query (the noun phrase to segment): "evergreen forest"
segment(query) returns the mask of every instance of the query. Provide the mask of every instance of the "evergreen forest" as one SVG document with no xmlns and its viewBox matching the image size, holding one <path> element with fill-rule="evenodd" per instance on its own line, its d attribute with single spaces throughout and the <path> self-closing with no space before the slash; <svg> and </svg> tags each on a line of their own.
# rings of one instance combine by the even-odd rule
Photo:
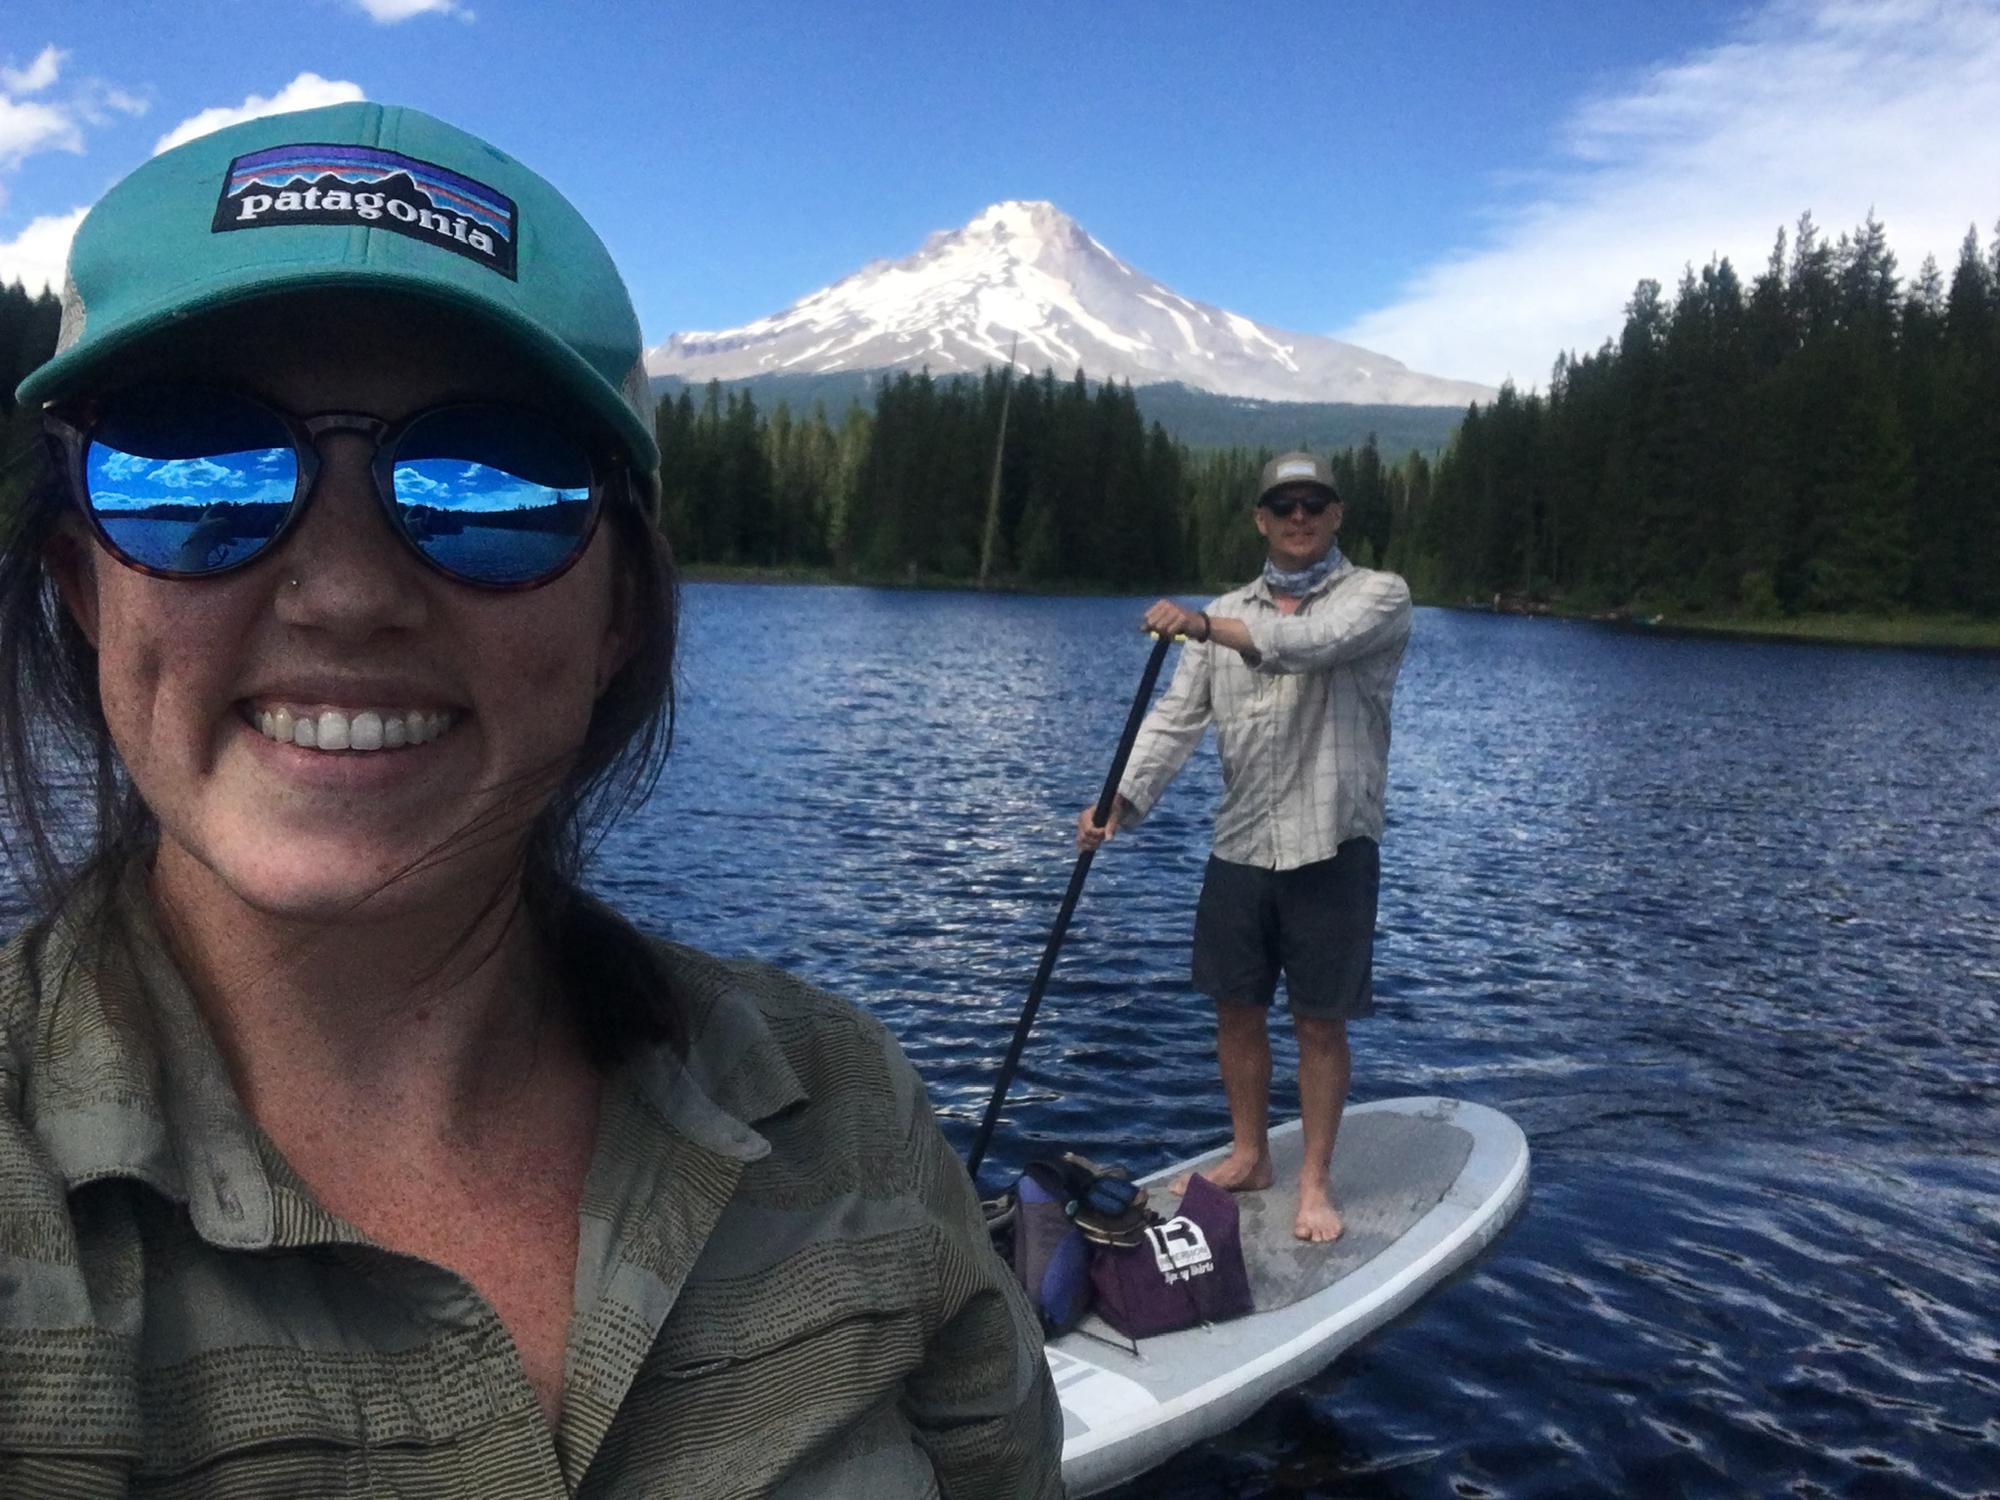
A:
<svg viewBox="0 0 2000 1500">
<path fill-rule="evenodd" d="M 1559 357 L 1546 394 L 1505 389 L 1491 405 L 1472 408 L 1431 474 L 1428 495 L 1405 495 L 1403 564 L 1417 587 L 1449 596 L 1498 593 L 1591 606 L 1768 616 L 1905 611 L 2000 616 L 2000 237 L 1987 252 L 1970 230 L 1947 282 L 1932 259 L 1905 285 L 1877 219 L 1829 243 L 1806 214 L 1747 288 L 1726 258 L 1683 273 L 1671 298 L 1651 279 L 1638 283 L 1619 337 L 1589 355 Z"/>
<path fill-rule="evenodd" d="M 1591 353 L 1558 356 L 1546 392 L 1504 387 L 1495 402 L 1471 407 L 1442 451 L 1386 450 L 1373 439 L 1330 455 L 1347 507 L 1341 542 L 1355 559 L 1406 573 L 1420 597 L 1587 611 L 1767 617 L 1920 613 L 2000 617 L 2000 245 L 1968 232 L 1949 277 L 1930 259 L 1906 282 L 1876 218 L 1830 241 L 1807 215 L 1778 237 L 1767 266 L 1746 285 L 1727 258 L 1684 271 L 1670 296 L 1654 279 L 1637 284 L 1619 334 Z M 685 388 L 657 403 L 664 525 L 682 561 L 698 569 L 788 570 L 838 578 L 1145 592 L 1232 585 L 1256 571 L 1262 548 L 1247 511 L 1267 448 L 1190 446 L 1144 415 L 1131 387 L 1042 374 L 942 378 L 904 371 L 878 377 L 873 406 L 761 409 L 747 387 Z M 0 287 L 0 408 L 21 376 L 54 349 L 56 301 Z M 0 500 L 25 482 L 34 429 L 28 413 L 6 411 Z"/>
<path fill-rule="evenodd" d="M 16 410 L 12 395 L 22 379 L 54 352 L 60 324 L 60 302 L 48 291 L 31 297 L 18 283 L 0 287 L 0 521 L 34 472 L 39 425 L 32 413 Z"/>
</svg>

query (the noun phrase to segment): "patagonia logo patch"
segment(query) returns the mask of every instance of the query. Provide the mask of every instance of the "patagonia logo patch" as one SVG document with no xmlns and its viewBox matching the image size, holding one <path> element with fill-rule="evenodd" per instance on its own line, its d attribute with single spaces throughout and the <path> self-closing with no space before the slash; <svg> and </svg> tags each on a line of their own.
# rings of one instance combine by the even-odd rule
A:
<svg viewBox="0 0 2000 1500">
<path fill-rule="evenodd" d="M 1281 479 L 1301 478 L 1312 479 L 1317 478 L 1316 465 L 1310 461 L 1302 460 L 1294 460 L 1281 465 L 1276 472 L 1276 478 Z"/>
<path fill-rule="evenodd" d="M 516 204 L 502 193 L 445 168 L 386 150 L 352 145 L 300 144 L 270 148 L 236 158 L 230 165 L 211 227 L 215 233 L 279 225 L 315 224 L 386 229 L 448 250 L 514 279 L 516 275 Z"/>
</svg>

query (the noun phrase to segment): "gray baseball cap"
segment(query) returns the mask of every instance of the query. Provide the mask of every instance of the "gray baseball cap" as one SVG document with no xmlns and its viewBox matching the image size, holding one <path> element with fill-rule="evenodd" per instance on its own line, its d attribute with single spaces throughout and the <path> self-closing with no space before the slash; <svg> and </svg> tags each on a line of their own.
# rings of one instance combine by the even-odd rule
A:
<svg viewBox="0 0 2000 1500">
<path fill-rule="evenodd" d="M 1308 485 L 1321 489 L 1337 502 L 1340 498 L 1327 461 L 1300 450 L 1279 455 L 1268 462 L 1262 469 L 1256 503 L 1260 505 L 1274 490 L 1293 485 Z"/>
</svg>

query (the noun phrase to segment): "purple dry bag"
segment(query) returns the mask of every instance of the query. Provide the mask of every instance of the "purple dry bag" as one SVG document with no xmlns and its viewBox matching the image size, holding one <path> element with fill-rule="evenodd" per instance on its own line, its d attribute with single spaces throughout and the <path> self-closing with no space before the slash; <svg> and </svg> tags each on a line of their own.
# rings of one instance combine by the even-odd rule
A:
<svg viewBox="0 0 2000 1500">
<path fill-rule="evenodd" d="M 1096 1311 L 1110 1325 L 1131 1338 L 1147 1337 L 1250 1313 L 1253 1304 L 1241 1246 L 1238 1205 L 1231 1194 L 1197 1175 L 1191 1178 L 1176 1216 L 1146 1228 L 1142 1241 L 1131 1247 L 1097 1247 L 1091 1264 L 1091 1280 L 1096 1292 Z"/>
</svg>

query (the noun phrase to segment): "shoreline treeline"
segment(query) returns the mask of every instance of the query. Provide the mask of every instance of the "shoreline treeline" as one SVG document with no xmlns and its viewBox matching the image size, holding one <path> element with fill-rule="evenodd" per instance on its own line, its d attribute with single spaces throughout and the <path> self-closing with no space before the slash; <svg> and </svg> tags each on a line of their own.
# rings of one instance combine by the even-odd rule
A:
<svg viewBox="0 0 2000 1500">
<path fill-rule="evenodd" d="M 1129 387 L 1042 376 L 1014 380 L 990 371 L 980 378 L 899 372 L 880 381 L 872 412 L 855 402 L 834 425 L 820 404 L 801 419 L 782 402 L 765 419 L 748 391 L 684 390 L 658 407 L 665 526 L 681 557 L 691 564 L 828 568 L 865 577 L 976 578 L 984 561 L 992 578 L 1038 582 L 1066 580 L 1122 585 L 1191 577 L 1183 502 L 1183 453 L 1157 424 L 1146 427 Z M 993 470 L 996 446 L 1004 453 L 996 499 Z"/>
<path fill-rule="evenodd" d="M 1638 283 L 1619 336 L 1589 355 L 1558 357 L 1548 390 L 1473 405 L 1443 453 L 1386 457 L 1373 440 L 1329 455 L 1348 505 L 1342 545 L 1359 561 L 1403 571 L 1422 597 L 1545 600 L 1568 609 L 1763 616 L 1911 611 L 2000 616 L 2000 236 L 1989 251 L 1969 232 L 1948 282 L 1930 258 L 1906 286 L 1875 218 L 1829 244 L 1807 214 L 1746 288 L 1727 258 L 1685 272 L 1670 300 L 1652 279 Z M 989 371 L 981 378 L 900 372 L 879 379 L 874 408 L 760 411 L 748 390 L 686 389 L 657 405 L 665 527 L 683 561 L 696 566 L 816 570 L 847 579 L 973 582 L 983 569 L 999 585 L 1146 590 L 1236 583 L 1256 571 L 1263 549 L 1244 512 L 1269 449 L 1193 449 L 1144 418 L 1129 386 Z M 20 377 L 54 349 L 56 300 L 0 287 L 0 410 Z M 31 414 L 6 414 L 5 452 L 18 457 L 34 440 Z M 28 468 L 15 457 L 0 478 L 1 500 Z M 992 469 L 1007 413 L 996 506 Z"/>
<path fill-rule="evenodd" d="M 1059 379 L 1048 370 L 1035 377 L 935 377 L 905 371 L 881 378 L 872 411 L 852 403 L 836 424 L 819 402 L 802 418 L 781 401 L 767 418 L 747 390 L 724 390 L 717 381 L 661 401 L 656 418 L 662 453 L 663 525 L 685 563 L 766 569 L 821 569 L 861 579 L 974 580 L 984 560 L 990 580 L 1013 584 L 1069 584 L 1138 589 L 1246 577 L 1259 566 L 1263 550 L 1246 511 L 1268 449 L 1192 450 L 1143 417 L 1130 385 Z M 1332 457 L 1348 507 L 1345 536 L 1371 561 L 1387 555 L 1393 527 L 1391 492 L 1424 494 L 1428 463 L 1414 454 L 1392 475 L 1373 439 Z M 997 505 L 993 485 L 995 452 L 1001 455 Z"/>
<path fill-rule="evenodd" d="M 34 413 L 16 409 L 13 394 L 21 380 L 54 353 L 59 331 L 60 303 L 48 290 L 30 296 L 19 283 L 0 285 L 0 522 L 36 470 L 35 451 L 41 429 Z"/>
<path fill-rule="evenodd" d="M 1591 606 L 1778 615 L 1905 610 L 2000 615 L 2000 238 L 1987 254 L 1969 231 L 1948 284 L 1931 258 L 1905 287 L 1876 218 L 1829 244 L 1806 214 L 1790 238 L 1781 230 L 1767 267 L 1746 289 L 1726 258 L 1684 273 L 1670 302 L 1653 280 L 1638 283 L 1620 336 L 1589 356 L 1559 358 L 1546 395 L 1504 390 L 1492 405 L 1472 409 L 1437 466 L 1427 503 L 1411 507 L 1403 558 L 1415 584 L 1446 595 L 1503 593 Z"/>
</svg>

